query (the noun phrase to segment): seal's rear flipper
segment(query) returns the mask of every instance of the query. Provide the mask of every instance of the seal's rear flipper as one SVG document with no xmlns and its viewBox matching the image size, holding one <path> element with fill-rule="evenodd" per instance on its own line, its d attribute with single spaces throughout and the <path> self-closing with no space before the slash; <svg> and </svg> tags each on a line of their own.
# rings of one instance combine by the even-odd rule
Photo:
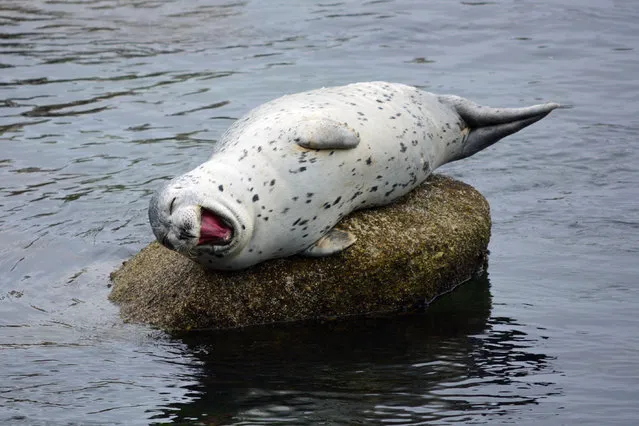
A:
<svg viewBox="0 0 639 426">
<path fill-rule="evenodd" d="M 308 248 L 298 254 L 309 257 L 325 257 L 342 251 L 349 247 L 356 241 L 356 237 L 350 232 L 339 230 L 334 228 Z"/>
<path fill-rule="evenodd" d="M 548 103 L 522 108 L 492 108 L 478 105 L 466 99 L 456 96 L 448 95 L 439 97 L 444 102 L 452 105 L 460 116 L 469 127 L 470 132 L 457 150 L 451 150 L 450 155 L 446 162 L 456 161 L 470 156 L 497 142 L 504 137 L 514 133 L 542 119 L 560 105 L 555 103 Z"/>
<path fill-rule="evenodd" d="M 351 149 L 355 147 L 359 144 L 360 140 L 359 134 L 344 123 L 340 123 L 330 119 L 322 118 L 320 119 L 309 119 L 300 121 L 292 130 L 293 132 L 292 138 L 295 143 L 303 148 L 320 150 L 325 149 L 329 149 L 333 150 L 340 149 Z"/>
</svg>

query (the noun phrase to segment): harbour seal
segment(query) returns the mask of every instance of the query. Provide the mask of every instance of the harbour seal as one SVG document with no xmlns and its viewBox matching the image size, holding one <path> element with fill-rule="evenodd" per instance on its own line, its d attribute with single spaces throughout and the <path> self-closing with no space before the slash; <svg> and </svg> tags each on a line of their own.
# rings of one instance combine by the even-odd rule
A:
<svg viewBox="0 0 639 426">
<path fill-rule="evenodd" d="M 235 122 L 215 145 L 212 157 L 197 168 L 170 181 L 151 197 L 149 219 L 154 233 L 160 243 L 193 259 L 210 269 L 221 270 L 242 269 L 269 259 L 293 255 L 324 256 L 344 250 L 356 241 L 351 234 L 334 228 L 341 218 L 358 209 L 388 204 L 422 183 L 433 170 L 446 163 L 466 158 L 544 117 L 559 105 L 551 103 L 523 108 L 502 109 L 483 107 L 458 96 L 432 94 L 407 85 L 382 82 L 369 82 L 316 90 L 284 96 L 257 107 Z"/>
</svg>

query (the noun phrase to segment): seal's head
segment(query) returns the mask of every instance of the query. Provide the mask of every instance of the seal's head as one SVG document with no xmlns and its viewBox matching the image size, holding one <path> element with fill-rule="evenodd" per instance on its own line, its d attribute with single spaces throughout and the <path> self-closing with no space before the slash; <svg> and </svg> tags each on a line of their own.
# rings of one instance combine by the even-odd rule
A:
<svg viewBox="0 0 639 426">
<path fill-rule="evenodd" d="M 205 257 L 224 258 L 231 257 L 240 252 L 250 239 L 252 232 L 252 225 L 249 214 L 242 205 L 242 201 L 234 196 L 230 190 L 224 191 L 224 184 L 218 184 L 205 174 L 206 170 L 201 167 L 170 181 L 151 197 L 148 213 L 150 223 L 157 240 L 164 246 L 194 259 Z"/>
</svg>

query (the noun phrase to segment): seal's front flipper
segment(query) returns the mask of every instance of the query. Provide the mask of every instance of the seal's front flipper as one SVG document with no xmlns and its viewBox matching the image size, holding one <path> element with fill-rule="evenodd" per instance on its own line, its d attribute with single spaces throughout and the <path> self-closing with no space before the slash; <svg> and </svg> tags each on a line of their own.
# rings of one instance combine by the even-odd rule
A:
<svg viewBox="0 0 639 426">
<path fill-rule="evenodd" d="M 325 257 L 342 251 L 349 247 L 356 241 L 356 237 L 352 233 L 336 229 L 333 229 L 309 247 L 300 253 L 301 255 L 309 257 Z"/>
<path fill-rule="evenodd" d="M 301 120 L 292 130 L 293 133 L 292 138 L 295 143 L 303 148 L 319 150 L 330 149 L 351 149 L 357 146 L 360 141 L 360 137 L 358 133 L 344 123 L 340 123 L 330 119 L 324 118 L 320 119 Z"/>
</svg>

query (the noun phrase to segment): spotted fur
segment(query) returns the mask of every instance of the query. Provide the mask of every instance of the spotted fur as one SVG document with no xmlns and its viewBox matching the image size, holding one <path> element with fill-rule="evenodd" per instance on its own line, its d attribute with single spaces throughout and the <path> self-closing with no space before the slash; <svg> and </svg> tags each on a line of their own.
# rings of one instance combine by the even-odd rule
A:
<svg viewBox="0 0 639 426">
<path fill-rule="evenodd" d="M 149 209 L 150 222 L 157 239 L 168 247 L 184 253 L 211 269 L 241 269 L 265 260 L 300 253 L 319 240 L 337 224 L 339 220 L 354 210 L 387 204 L 407 193 L 424 181 L 431 172 L 442 164 L 471 155 L 466 150 L 469 134 L 486 110 L 458 97 L 434 95 L 402 84 L 371 82 L 317 90 L 281 97 L 256 108 L 234 123 L 215 146 L 212 157 L 194 170 L 172 180 L 153 197 Z M 202 206 L 223 217 L 233 228 L 233 241 L 227 246 L 196 246 L 199 234 L 199 213 Z M 321 135 L 328 122 L 344 129 L 349 147 L 326 148 Z M 320 149 L 305 148 L 304 137 L 317 130 Z M 499 117 L 510 110 L 490 110 Z"/>
</svg>

